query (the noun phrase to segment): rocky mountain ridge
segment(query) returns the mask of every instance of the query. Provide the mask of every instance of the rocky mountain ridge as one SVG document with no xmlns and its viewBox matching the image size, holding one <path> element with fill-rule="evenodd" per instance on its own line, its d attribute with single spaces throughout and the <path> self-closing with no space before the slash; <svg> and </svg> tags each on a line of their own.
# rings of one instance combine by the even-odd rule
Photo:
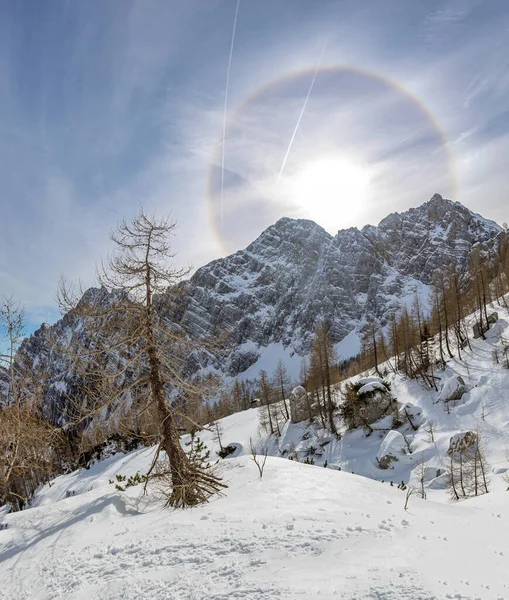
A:
<svg viewBox="0 0 509 600">
<path fill-rule="evenodd" d="M 473 213 L 462 205 L 435 194 L 428 202 L 407 212 L 390 214 L 377 225 L 341 230 L 333 237 L 313 221 L 283 218 L 267 229 L 245 249 L 214 261 L 197 270 L 191 278 L 181 284 L 184 293 L 178 307 L 161 297 L 159 305 L 163 317 L 179 325 L 193 337 L 208 339 L 227 333 L 226 352 L 191 357 L 186 367 L 187 375 L 212 371 L 228 377 L 256 375 L 262 366 L 272 371 L 279 357 L 292 366 L 291 370 L 296 376 L 295 367 L 307 353 L 316 325 L 325 319 L 330 325 L 332 338 L 343 358 L 354 355 L 358 349 L 358 333 L 368 319 L 375 318 L 383 325 L 391 314 L 412 302 L 417 293 L 425 304 L 434 273 L 453 263 L 466 270 L 472 248 L 478 244 L 490 244 L 505 231 L 497 224 Z M 53 418 L 58 416 L 64 395 L 70 395 L 76 384 L 72 364 L 54 349 L 54 340 L 71 345 L 89 343 L 77 316 L 67 315 L 52 326 L 44 325 L 22 344 L 18 355 L 26 364 L 45 371 L 50 382 L 49 402 Z M 104 295 L 104 302 L 111 301 L 104 289 L 87 292 Z"/>
<path fill-rule="evenodd" d="M 474 245 L 487 243 L 503 231 L 500 226 L 475 214 L 460 204 L 446 200 L 436 193 L 427 203 L 403 213 L 394 213 L 383 219 L 379 225 L 341 230 L 333 237 L 313 221 L 283 218 L 267 229 L 247 248 L 232 255 L 212 262 L 198 270 L 186 285 L 185 312 L 181 322 L 188 330 L 198 335 L 214 335 L 220 330 L 227 330 L 234 346 L 225 371 L 232 376 L 243 371 L 261 354 L 259 349 L 278 343 L 289 353 L 306 354 L 317 322 L 325 320 L 330 324 L 333 341 L 337 343 L 360 328 L 367 319 L 374 317 L 384 324 L 390 314 L 411 302 L 416 292 L 425 304 L 434 273 L 452 262 L 464 270 Z M 343 348 L 345 359 L 350 348 Z"/>
</svg>

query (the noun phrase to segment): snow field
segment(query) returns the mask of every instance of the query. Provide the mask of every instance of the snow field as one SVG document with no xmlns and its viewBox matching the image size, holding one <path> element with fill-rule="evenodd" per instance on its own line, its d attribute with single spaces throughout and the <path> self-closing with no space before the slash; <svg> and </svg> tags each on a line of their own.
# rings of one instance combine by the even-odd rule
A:
<svg viewBox="0 0 509 600">
<path fill-rule="evenodd" d="M 225 496 L 198 508 L 185 511 L 166 511 L 152 492 L 148 498 L 141 495 L 142 485 L 119 493 L 108 483 L 76 496 L 3 517 L 9 528 L 0 532 L 1 581 L 0 596 L 2 600 L 96 599 L 178 599 L 187 600 L 333 598 L 392 600 L 427 600 L 447 598 L 498 600 L 509 597 L 507 520 L 509 516 L 505 495 L 495 493 L 467 503 L 446 505 L 411 497 L 408 511 L 404 510 L 405 493 L 395 488 L 354 475 L 269 457 L 262 481 L 252 460 L 246 456 L 222 461 L 221 469 L 230 486 Z M 117 460 L 119 472 L 149 462 L 149 452 L 142 450 Z M 105 473 L 96 465 L 95 476 L 88 483 L 102 481 Z M 114 472 L 110 461 L 104 471 Z"/>
</svg>

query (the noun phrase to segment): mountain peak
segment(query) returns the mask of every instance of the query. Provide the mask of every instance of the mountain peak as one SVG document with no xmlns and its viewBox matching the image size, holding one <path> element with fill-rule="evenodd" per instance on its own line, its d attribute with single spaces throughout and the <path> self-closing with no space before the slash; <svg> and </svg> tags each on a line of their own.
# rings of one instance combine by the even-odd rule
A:
<svg viewBox="0 0 509 600">
<path fill-rule="evenodd" d="M 314 245 L 326 239 L 332 239 L 332 236 L 322 227 L 312 220 L 304 219 L 296 219 L 288 217 L 282 217 L 275 223 L 264 230 L 255 241 L 248 246 L 247 250 L 251 252 L 258 252 L 264 247 L 268 245 L 275 247 L 279 247 L 281 243 L 295 243 L 309 245 Z"/>
<path fill-rule="evenodd" d="M 301 218 L 281 217 L 273 225 L 268 227 L 267 230 L 274 228 L 278 230 L 281 230 L 285 228 L 290 228 L 297 229 L 295 228 L 310 230 L 320 230 L 325 231 L 322 227 L 313 220 Z"/>
<path fill-rule="evenodd" d="M 372 231 L 379 229 L 394 228 L 401 228 L 402 224 L 410 221 L 415 225 L 418 221 L 427 222 L 429 226 L 434 226 L 445 229 L 449 224 L 454 225 L 453 232 L 464 227 L 473 227 L 481 238 L 499 233 L 503 228 L 495 222 L 485 218 L 469 209 L 460 202 L 447 199 L 436 192 L 429 200 L 416 207 L 412 207 L 405 211 L 392 213 L 380 221 L 378 227 L 366 226 L 362 229 Z M 459 226 L 462 221 L 464 226 Z"/>
<path fill-rule="evenodd" d="M 439 193 L 435 193 L 430 199 L 428 202 L 429 203 L 440 203 L 444 202 L 444 198 Z M 447 202 L 452 202 L 448 200 L 447 200 Z"/>
</svg>

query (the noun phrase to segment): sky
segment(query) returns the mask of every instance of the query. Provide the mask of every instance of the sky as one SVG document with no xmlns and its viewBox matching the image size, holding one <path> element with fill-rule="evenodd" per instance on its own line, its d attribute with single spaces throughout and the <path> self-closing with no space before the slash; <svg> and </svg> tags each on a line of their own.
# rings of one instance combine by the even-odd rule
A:
<svg viewBox="0 0 509 600">
<path fill-rule="evenodd" d="M 28 331 L 59 318 L 54 296 L 61 275 L 93 285 L 95 265 L 113 249 L 108 236 L 122 218 L 135 216 L 142 204 L 150 211 L 170 215 L 179 224 L 175 244 L 178 264 L 195 268 L 246 246 L 280 217 L 311 218 L 332 233 L 343 228 L 377 223 L 389 213 L 417 206 L 438 192 L 500 223 L 509 220 L 507 157 L 509 153 L 509 5 L 503 0 L 420 1 L 264 0 L 38 0 L 0 0 L 0 182 L 2 193 L 0 252 L 0 294 L 12 295 L 26 307 Z"/>
</svg>

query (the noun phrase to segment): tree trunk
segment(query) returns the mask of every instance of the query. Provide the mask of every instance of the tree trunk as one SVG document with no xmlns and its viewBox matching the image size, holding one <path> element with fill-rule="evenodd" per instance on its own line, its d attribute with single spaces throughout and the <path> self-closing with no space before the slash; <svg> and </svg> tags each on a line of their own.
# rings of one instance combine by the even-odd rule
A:
<svg viewBox="0 0 509 600">
<path fill-rule="evenodd" d="M 450 466 L 451 472 L 451 484 L 456 501 L 457 500 L 459 500 L 459 496 L 457 491 L 456 489 L 455 480 L 454 461 L 452 453 L 451 456 Z"/>
</svg>

